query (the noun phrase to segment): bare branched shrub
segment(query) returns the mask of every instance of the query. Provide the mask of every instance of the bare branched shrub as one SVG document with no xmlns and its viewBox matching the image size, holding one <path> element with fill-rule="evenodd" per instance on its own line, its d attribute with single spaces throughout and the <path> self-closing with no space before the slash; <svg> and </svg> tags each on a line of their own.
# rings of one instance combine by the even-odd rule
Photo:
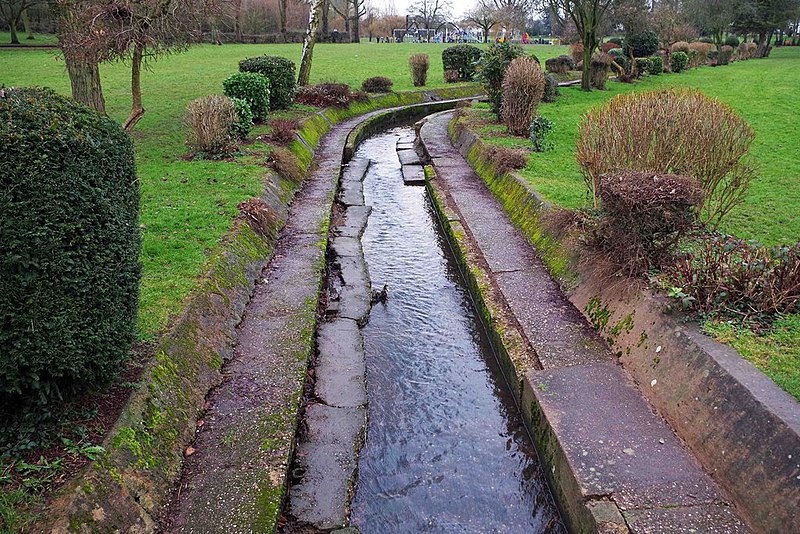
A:
<svg viewBox="0 0 800 534">
<path fill-rule="evenodd" d="M 572 58 L 576 66 L 583 62 L 583 58 L 584 48 L 583 44 L 579 42 L 570 45 L 569 51 Z"/>
<path fill-rule="evenodd" d="M 460 72 L 456 69 L 449 69 L 444 71 L 444 79 L 446 83 L 457 83 L 460 79 Z"/>
<path fill-rule="evenodd" d="M 717 65 L 727 65 L 732 61 L 734 50 L 730 45 L 725 45 L 721 47 L 717 56 Z"/>
<path fill-rule="evenodd" d="M 524 168 L 527 164 L 528 153 L 524 150 L 518 149 L 513 149 L 497 146 L 490 146 L 488 153 L 488 158 L 494 166 L 497 172 L 501 174 L 508 172 L 512 170 L 516 170 Z"/>
<path fill-rule="evenodd" d="M 690 46 L 688 42 L 684 41 L 680 41 L 673 43 L 670 47 L 670 53 L 680 52 L 684 52 L 688 55 L 690 51 Z"/>
<path fill-rule="evenodd" d="M 186 138 L 186 144 L 194 152 L 200 152 L 212 155 L 218 155 L 228 153 L 236 148 L 233 129 L 238 120 L 237 110 L 229 97 L 217 95 L 210 95 L 193 100 L 188 104 L 184 118 L 184 124 L 187 129 Z"/>
<path fill-rule="evenodd" d="M 660 174 L 623 170 L 601 176 L 599 187 L 599 195 L 602 201 L 603 214 L 595 236 L 595 243 L 609 252 L 608 257 L 629 275 L 638 275 L 663 262 L 669 255 L 671 248 L 695 225 L 698 207 L 702 204 L 704 193 L 699 184 L 691 177 L 667 174 Z"/>
<path fill-rule="evenodd" d="M 504 124 L 513 135 L 527 135 L 532 120 L 536 114 L 537 108 L 543 96 L 545 87 L 545 77 L 538 63 L 532 58 L 528 56 L 523 56 L 513 60 L 506 69 L 503 86 L 501 113 Z"/>
<path fill-rule="evenodd" d="M 717 224 L 733 208 L 742 203 L 748 186 L 755 174 L 754 170 L 743 158 L 747 153 L 754 136 L 752 129 L 730 107 L 695 90 L 687 89 L 673 89 L 655 92 L 620 95 L 587 113 L 580 127 L 576 156 L 588 187 L 597 206 L 598 183 L 601 175 L 624 169 L 655 173 L 671 173 L 691 176 L 700 183 L 706 193 L 702 213 L 702 221 L 707 224 Z"/>
<path fill-rule="evenodd" d="M 590 69 L 590 73 L 592 85 L 599 90 L 604 90 L 613 64 L 614 60 L 609 54 L 602 53 L 592 55 Z"/>
<path fill-rule="evenodd" d="M 269 158 L 269 163 L 272 168 L 282 176 L 296 183 L 301 183 L 303 176 L 303 170 L 298 159 L 289 149 L 282 147 L 274 147 L 271 152 Z"/>
<path fill-rule="evenodd" d="M 251 198 L 238 204 L 237 207 L 239 211 L 239 217 L 247 221 L 250 225 L 252 229 L 262 236 L 275 236 L 277 229 L 278 218 L 274 211 L 265 201 L 260 198 Z"/>
<path fill-rule="evenodd" d="M 739 59 L 743 60 L 747 60 L 753 58 L 758 47 L 757 43 L 749 42 L 742 42 L 738 48 L 738 55 Z"/>
<path fill-rule="evenodd" d="M 291 119 L 271 119 L 270 122 L 271 132 L 269 135 L 269 140 L 274 143 L 279 144 L 287 144 L 296 139 L 296 131 L 298 127 L 298 121 Z"/>
<path fill-rule="evenodd" d="M 695 68 L 707 64 L 709 59 L 708 55 L 715 47 L 711 44 L 699 41 L 689 43 L 690 54 L 689 52 L 690 62 L 690 67 Z"/>
<path fill-rule="evenodd" d="M 684 300 L 690 308 L 702 313 L 719 312 L 736 317 L 763 319 L 762 314 L 795 313 L 800 309 L 800 243 L 790 246 L 767 247 L 728 236 L 706 235 L 696 243 L 691 253 L 686 254 L 665 271 L 667 281 L 691 298 Z"/>
<path fill-rule="evenodd" d="M 411 71 L 413 85 L 417 87 L 423 86 L 426 84 L 429 65 L 429 56 L 426 54 L 414 54 L 409 57 L 409 64 Z"/>
</svg>

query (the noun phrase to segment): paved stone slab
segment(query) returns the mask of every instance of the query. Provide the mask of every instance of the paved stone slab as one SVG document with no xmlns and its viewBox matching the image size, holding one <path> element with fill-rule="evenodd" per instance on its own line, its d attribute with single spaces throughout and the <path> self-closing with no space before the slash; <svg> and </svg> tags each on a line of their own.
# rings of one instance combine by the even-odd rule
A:
<svg viewBox="0 0 800 534">
<path fill-rule="evenodd" d="M 526 379 L 543 414 L 556 435 L 585 497 L 610 495 L 621 510 L 661 507 L 688 507 L 723 503 L 723 497 L 712 481 L 702 470 L 668 425 L 654 413 L 620 366 L 613 364 L 593 364 L 530 372 Z"/>
<path fill-rule="evenodd" d="M 341 236 L 335 236 L 331 241 L 330 246 L 337 257 L 358 257 L 363 256 L 360 239 Z"/>
<path fill-rule="evenodd" d="M 367 268 L 362 256 L 341 256 L 336 260 L 340 267 L 341 285 L 337 287 L 338 293 L 338 312 L 341 317 L 352 319 L 362 324 L 367 320 L 371 306 L 370 283 Z"/>
<path fill-rule="evenodd" d="M 362 182 L 354 180 L 343 181 L 340 188 L 338 198 L 344 205 L 351 206 L 364 205 L 363 184 Z"/>
<path fill-rule="evenodd" d="M 357 407 L 367 405 L 367 396 L 365 382 L 365 357 L 362 336 L 358 326 L 354 320 L 340 318 L 320 325 L 317 334 L 318 356 L 315 369 L 315 394 L 325 405 L 339 407 Z"/>
<path fill-rule="evenodd" d="M 372 210 L 372 206 L 347 206 L 344 212 L 344 223 L 334 228 L 334 232 L 338 235 L 345 237 L 359 238 L 360 239 L 368 223 L 369 216 Z"/>
<path fill-rule="evenodd" d="M 412 150 L 415 148 L 415 144 L 413 140 L 408 141 L 403 139 L 400 139 L 397 144 L 396 148 L 398 151 L 403 150 Z"/>
<path fill-rule="evenodd" d="M 662 508 L 635 510 L 623 513 L 632 533 L 638 534 L 685 533 L 726 534 L 748 533 L 749 531 L 736 514 L 734 510 L 728 506 L 722 505 L 705 505 L 701 506 L 674 508 Z"/>
<path fill-rule="evenodd" d="M 402 165 L 420 165 L 420 159 L 418 155 L 415 150 L 411 149 L 398 149 L 397 152 L 399 160 Z"/>
<path fill-rule="evenodd" d="M 402 165 L 402 174 L 405 185 L 424 185 L 425 181 L 424 168 L 420 165 Z"/>
<path fill-rule="evenodd" d="M 300 521 L 306 522 L 320 529 L 331 529 L 345 527 L 347 520 L 347 511 L 350 493 L 356 474 L 358 449 L 362 439 L 362 430 L 366 423 L 366 412 L 364 408 L 347 408 L 331 407 L 320 403 L 307 406 L 305 417 L 306 431 L 297 451 L 297 463 L 302 474 L 301 479 L 290 488 L 289 512 Z"/>
<path fill-rule="evenodd" d="M 542 266 L 534 270 L 535 265 L 531 264 L 530 270 L 513 272 L 503 272 L 495 275 L 495 279 L 500 289 L 542 365 L 546 370 L 566 366 L 602 362 L 615 362 L 615 358 L 599 335 L 594 331 L 580 312 L 569 302 L 549 275 Z"/>
<path fill-rule="evenodd" d="M 371 160 L 367 158 L 352 159 L 348 164 L 342 165 L 342 175 L 341 177 L 342 183 L 350 181 L 354 181 L 363 182 L 368 169 L 371 164 Z"/>
</svg>

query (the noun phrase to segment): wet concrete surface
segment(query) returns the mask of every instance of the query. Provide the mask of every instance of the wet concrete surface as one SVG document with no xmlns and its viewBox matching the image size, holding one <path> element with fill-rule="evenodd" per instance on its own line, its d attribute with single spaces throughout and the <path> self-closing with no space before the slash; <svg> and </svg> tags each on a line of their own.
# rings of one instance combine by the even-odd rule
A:
<svg viewBox="0 0 800 534">
<path fill-rule="evenodd" d="M 409 129 L 396 129 L 366 141 L 355 155 L 368 155 L 373 161 L 364 183 L 365 201 L 372 209 L 363 243 L 373 289 L 389 285 L 388 302 L 375 304 L 363 332 L 366 353 L 369 401 L 367 436 L 361 455 L 351 522 L 363 532 L 564 532 L 534 449 L 493 354 L 486 335 L 440 229 L 424 188 L 404 186 L 400 160 L 395 151 L 398 139 L 409 139 Z"/>
<path fill-rule="evenodd" d="M 504 301 L 518 321 L 519 327 L 544 368 L 526 371 L 523 382 L 522 407 L 535 432 L 539 449 L 549 460 L 553 479 L 558 480 L 557 494 L 572 530 L 624 532 L 748 532 L 746 527 L 712 480 L 664 420 L 655 413 L 603 341 L 561 291 L 534 252 L 510 221 L 497 200 L 449 140 L 447 126 L 452 114 L 438 114 L 427 118 L 420 130 L 421 139 L 437 166 L 433 190 L 462 228 L 470 247 L 485 261 L 492 284 L 487 288 L 495 299 Z"/>
</svg>

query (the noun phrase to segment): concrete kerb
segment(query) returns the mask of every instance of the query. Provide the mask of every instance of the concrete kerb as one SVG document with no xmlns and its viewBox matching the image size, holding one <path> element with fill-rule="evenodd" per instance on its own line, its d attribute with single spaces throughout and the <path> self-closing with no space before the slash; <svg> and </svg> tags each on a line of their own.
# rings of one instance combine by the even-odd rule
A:
<svg viewBox="0 0 800 534">
<path fill-rule="evenodd" d="M 140 381 L 143 387 L 134 392 L 116 423 L 103 442 L 106 452 L 101 459 L 89 465 L 50 498 L 47 512 L 32 529 L 45 532 L 114 531 L 154 532 L 158 527 L 157 522 L 170 499 L 169 490 L 179 476 L 185 447 L 192 441 L 207 392 L 220 383 L 222 365 L 231 356 L 236 336 L 236 330 L 262 268 L 271 257 L 278 233 L 285 223 L 290 202 L 299 185 L 267 172 L 262 200 L 275 217 L 269 228 L 261 227 L 243 215 L 223 239 L 220 251 L 209 259 L 207 270 L 197 287 L 187 299 L 186 307 L 156 346 L 153 359 L 145 370 Z M 322 111 L 302 123 L 296 144 L 311 154 L 319 141 L 335 123 Z M 398 93 L 396 100 L 424 100 L 426 95 L 410 93 L 408 97 Z M 459 87 L 459 91 L 478 93 L 477 89 Z M 377 104 L 365 115 L 374 115 Z"/>
<path fill-rule="evenodd" d="M 688 445 L 706 469 L 732 498 L 740 512 L 756 530 L 773 532 L 800 531 L 800 460 L 800 404 L 729 347 L 713 341 L 699 332 L 696 327 L 684 323 L 680 314 L 664 312 L 670 308 L 666 299 L 645 289 L 622 283 L 610 284 L 607 278 L 592 270 L 590 262 L 581 261 L 582 249 L 567 237 L 553 234 L 538 222 L 542 213 L 551 207 L 517 174 L 498 175 L 488 162 L 486 147 L 476 135 L 451 123 L 450 132 L 454 143 L 483 179 L 514 222 L 538 250 L 553 273 L 561 279 L 569 298 L 601 334 L 648 399 Z"/>
</svg>

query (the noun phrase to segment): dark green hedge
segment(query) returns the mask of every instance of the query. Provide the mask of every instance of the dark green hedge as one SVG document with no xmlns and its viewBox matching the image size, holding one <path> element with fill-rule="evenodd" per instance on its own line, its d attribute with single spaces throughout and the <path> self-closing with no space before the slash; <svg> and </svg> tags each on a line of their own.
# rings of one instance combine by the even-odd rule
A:
<svg viewBox="0 0 800 534">
<path fill-rule="evenodd" d="M 286 109 L 293 103 L 296 91 L 296 70 L 294 62 L 286 58 L 268 55 L 240 60 L 239 67 L 240 72 L 253 72 L 262 74 L 270 80 L 270 109 Z"/>
<path fill-rule="evenodd" d="M 445 71 L 450 70 L 458 70 L 460 80 L 472 80 L 477 70 L 477 66 L 482 56 L 482 51 L 477 47 L 466 44 L 460 44 L 445 49 L 442 53 L 443 68 Z"/>
<path fill-rule="evenodd" d="M 78 393 L 109 382 L 127 358 L 134 338 L 138 299 L 140 236 L 138 222 L 139 186 L 135 173 L 132 140 L 117 124 L 87 108 L 44 88 L 0 89 L 0 281 L 0 447 L 7 445 L 8 435 L 19 432 L 20 420 L 35 421 Z"/>
</svg>

